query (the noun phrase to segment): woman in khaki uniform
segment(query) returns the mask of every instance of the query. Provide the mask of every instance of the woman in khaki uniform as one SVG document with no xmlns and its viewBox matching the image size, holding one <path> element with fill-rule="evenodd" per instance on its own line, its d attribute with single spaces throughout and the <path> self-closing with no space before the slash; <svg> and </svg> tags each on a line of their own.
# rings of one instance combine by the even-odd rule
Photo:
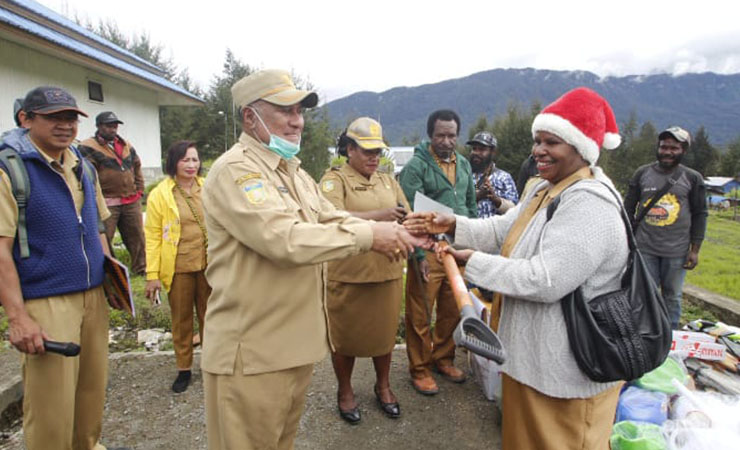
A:
<svg viewBox="0 0 740 450">
<path fill-rule="evenodd" d="M 375 395 L 382 410 L 390 418 L 400 417 L 400 408 L 389 384 L 390 363 L 397 329 L 403 288 L 403 261 L 390 262 L 382 255 L 368 253 L 329 263 L 327 300 L 330 336 L 335 348 L 332 359 L 338 382 L 338 406 L 341 418 L 354 425 L 362 419 L 350 384 L 355 357 L 372 357 L 376 373 Z M 328 170 L 320 182 L 323 195 L 339 209 L 345 210 L 358 218 L 389 222 L 402 220 L 409 206 L 401 188 L 391 175 L 376 172 L 384 145 L 380 123 L 368 118 L 359 118 L 352 123 L 340 138 L 338 146 L 340 154 L 349 158 L 346 165 Z"/>
<path fill-rule="evenodd" d="M 203 180 L 200 176 L 202 168 L 194 141 L 180 141 L 172 145 L 168 151 L 166 166 L 167 177 L 148 196 L 145 228 L 146 242 L 147 275 L 146 294 L 153 302 L 159 298 L 159 292 L 163 286 L 169 293 L 172 322 L 173 339 L 178 375 L 172 386 L 172 390 L 177 393 L 185 391 L 190 383 L 193 354 L 193 334 L 194 308 L 197 315 L 199 326 L 199 334 L 202 338 L 207 299 L 212 291 L 205 278 L 207 238 L 201 195 Z"/>
</svg>

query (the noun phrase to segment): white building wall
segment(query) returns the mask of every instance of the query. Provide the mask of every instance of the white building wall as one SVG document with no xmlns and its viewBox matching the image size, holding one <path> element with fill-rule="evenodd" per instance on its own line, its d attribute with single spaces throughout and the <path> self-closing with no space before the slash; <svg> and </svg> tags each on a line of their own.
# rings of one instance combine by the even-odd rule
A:
<svg viewBox="0 0 740 450">
<path fill-rule="evenodd" d="M 81 140 L 93 135 L 95 131 L 94 116 L 103 111 L 113 111 L 125 123 L 119 126 L 119 135 L 131 142 L 142 160 L 142 165 L 147 168 L 161 169 L 161 155 L 158 98 L 157 92 L 109 76 L 88 68 L 0 39 L 0 130 L 4 131 L 14 127 L 12 106 L 15 99 L 24 97 L 28 91 L 39 85 L 52 85 L 61 87 L 69 91 L 76 99 L 79 107 L 88 114 L 89 118 L 81 117 L 77 139 Z M 87 86 L 88 79 L 103 84 L 104 103 L 89 100 Z"/>
</svg>

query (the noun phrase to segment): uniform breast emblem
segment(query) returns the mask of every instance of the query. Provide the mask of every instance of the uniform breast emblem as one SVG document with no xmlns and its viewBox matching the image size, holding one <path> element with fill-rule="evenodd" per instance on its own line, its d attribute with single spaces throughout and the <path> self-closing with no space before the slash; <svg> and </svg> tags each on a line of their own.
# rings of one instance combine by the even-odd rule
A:
<svg viewBox="0 0 740 450">
<path fill-rule="evenodd" d="M 243 186 L 243 190 L 247 198 L 250 203 L 255 205 L 259 205 L 265 202 L 267 195 L 265 188 L 261 180 L 250 180 Z"/>
<path fill-rule="evenodd" d="M 322 191 L 325 192 L 331 192 L 333 191 L 335 187 L 334 182 L 333 180 L 325 180 L 322 184 Z"/>
</svg>

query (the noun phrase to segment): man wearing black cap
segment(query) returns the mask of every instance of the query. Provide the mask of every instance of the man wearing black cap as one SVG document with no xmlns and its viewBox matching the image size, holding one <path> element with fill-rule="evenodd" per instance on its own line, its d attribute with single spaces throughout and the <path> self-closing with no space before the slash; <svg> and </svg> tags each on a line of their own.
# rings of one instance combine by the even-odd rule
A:
<svg viewBox="0 0 740 450">
<path fill-rule="evenodd" d="M 112 111 L 105 111 L 96 116 L 97 134 L 81 142 L 79 148 L 83 155 L 96 167 L 107 206 L 111 213 L 110 218 L 105 222 L 106 234 L 110 246 L 116 230 L 120 232 L 123 242 L 131 255 L 131 271 L 142 276 L 146 271 L 145 248 L 145 241 L 140 200 L 144 190 L 144 181 L 141 169 L 141 161 L 133 147 L 118 134 L 118 126 L 123 123 Z"/>
<path fill-rule="evenodd" d="M 515 182 L 510 174 L 496 167 L 495 162 L 497 154 L 497 140 L 491 133 L 484 131 L 477 134 L 466 144 L 471 147 L 470 159 L 472 172 L 476 188 L 476 198 L 479 218 L 484 218 L 504 213 L 518 202 L 518 196 Z"/>
<path fill-rule="evenodd" d="M 669 319 L 674 329 L 678 327 L 681 311 L 682 289 L 686 271 L 694 269 L 698 263 L 698 254 L 704 238 L 708 213 L 703 178 L 698 172 L 680 164 L 683 157 L 689 149 L 691 142 L 690 134 L 684 129 L 674 126 L 659 133 L 656 162 L 638 168 L 629 184 L 629 188 L 624 203 L 626 211 L 633 220 L 636 240 L 651 273 L 660 288 L 668 310 Z"/>
<path fill-rule="evenodd" d="M 99 444 L 107 378 L 108 306 L 102 289 L 104 253 L 108 252 L 104 236 L 99 230 L 98 223 L 109 215 L 92 167 L 71 144 L 77 135 L 78 116 L 88 116 L 77 107 L 75 99 L 65 90 L 54 87 L 41 87 L 31 90 L 24 100 L 20 117 L 23 128 L 17 128 L 6 134 L 0 148 L 0 301 L 9 320 L 10 343 L 22 353 L 24 436 L 27 449 L 85 449 L 102 448 Z M 65 357 L 45 352 L 45 340 L 79 343 L 82 350 L 78 357 Z M 24 197 L 12 186 L 11 179 L 16 183 L 24 179 L 30 185 Z"/>
</svg>

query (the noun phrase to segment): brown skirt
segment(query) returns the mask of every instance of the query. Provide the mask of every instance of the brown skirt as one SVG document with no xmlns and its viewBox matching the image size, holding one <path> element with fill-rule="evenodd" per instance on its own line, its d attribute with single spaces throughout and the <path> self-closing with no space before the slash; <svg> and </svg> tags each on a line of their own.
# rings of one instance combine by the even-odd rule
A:
<svg viewBox="0 0 740 450">
<path fill-rule="evenodd" d="M 515 380 L 506 374 L 502 374 L 502 414 L 503 418 L 502 431 L 502 450 L 608 450 L 612 426 L 614 420 L 621 384 L 588 398 L 572 398 L 568 399 L 551 397 Z"/>
<path fill-rule="evenodd" d="M 398 327 L 403 284 L 402 279 L 398 279 L 375 283 L 348 283 L 329 281 L 327 287 L 328 293 L 327 304 L 329 316 L 329 333 L 337 353 L 347 356 L 370 357 L 385 355 L 391 352 L 395 344 L 395 336 Z"/>
</svg>

